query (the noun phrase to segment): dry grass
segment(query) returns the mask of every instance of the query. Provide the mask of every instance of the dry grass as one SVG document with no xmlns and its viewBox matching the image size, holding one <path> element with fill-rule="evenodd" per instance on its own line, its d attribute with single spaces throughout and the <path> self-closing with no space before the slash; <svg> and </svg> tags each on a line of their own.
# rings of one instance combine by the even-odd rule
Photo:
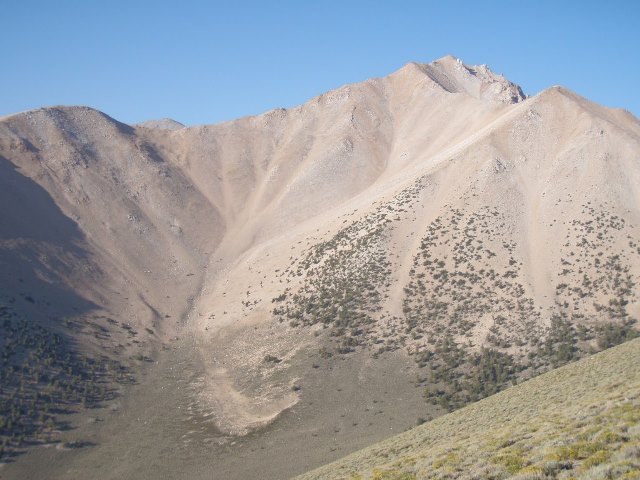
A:
<svg viewBox="0 0 640 480">
<path fill-rule="evenodd" d="M 302 479 L 329 478 L 392 479 L 427 478 L 442 479 L 446 478 L 541 479 L 553 478 L 570 479 L 638 478 L 640 474 L 640 340 L 634 340 L 581 361 L 558 369 L 351 455 L 341 460 L 298 477 Z"/>
</svg>

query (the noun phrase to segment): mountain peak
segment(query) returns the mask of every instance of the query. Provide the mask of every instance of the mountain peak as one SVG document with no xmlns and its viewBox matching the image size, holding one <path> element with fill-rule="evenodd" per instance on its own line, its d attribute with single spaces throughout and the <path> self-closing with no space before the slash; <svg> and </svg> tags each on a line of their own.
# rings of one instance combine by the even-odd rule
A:
<svg viewBox="0 0 640 480">
<path fill-rule="evenodd" d="M 493 102 L 510 104 L 517 103 L 527 98 L 520 87 L 503 76 L 495 73 L 485 64 L 472 66 L 464 64 L 462 60 L 451 55 L 447 55 L 428 64 L 420 64 L 412 61 L 400 69 L 397 73 L 420 72 L 427 76 L 440 87 L 450 93 L 465 93 L 477 99 Z"/>
<path fill-rule="evenodd" d="M 141 122 L 135 125 L 136 126 L 150 129 L 167 130 L 176 130 L 181 129 L 185 127 L 185 125 L 177 121 L 170 118 L 162 118 L 164 119 L 149 120 Z"/>
</svg>

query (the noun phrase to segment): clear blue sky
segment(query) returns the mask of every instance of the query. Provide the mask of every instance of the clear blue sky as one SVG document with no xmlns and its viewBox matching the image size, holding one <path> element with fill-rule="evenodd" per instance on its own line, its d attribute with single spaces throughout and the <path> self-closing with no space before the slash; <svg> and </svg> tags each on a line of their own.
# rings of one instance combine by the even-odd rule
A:
<svg viewBox="0 0 640 480">
<path fill-rule="evenodd" d="M 186 124 L 214 123 L 279 107 L 291 107 L 341 85 L 391 73 L 409 61 L 429 62 L 450 53 L 470 64 L 485 63 L 522 87 L 530 95 L 552 85 L 561 84 L 588 98 L 608 106 L 625 108 L 640 117 L 640 0 L 576 1 L 377 1 L 180 1 L 3 0 L 0 10 L 1 66 L 0 76 L 0 115 L 48 105 L 89 105 L 127 123 L 168 116 Z"/>
</svg>

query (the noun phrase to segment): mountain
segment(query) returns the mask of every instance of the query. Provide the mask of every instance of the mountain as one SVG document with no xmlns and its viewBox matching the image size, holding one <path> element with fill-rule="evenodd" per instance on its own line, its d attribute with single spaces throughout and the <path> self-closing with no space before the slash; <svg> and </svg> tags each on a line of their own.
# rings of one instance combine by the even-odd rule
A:
<svg viewBox="0 0 640 480">
<path fill-rule="evenodd" d="M 328 462 L 375 441 L 492 394 L 511 385 L 635 336 L 638 313 L 640 122 L 625 111 L 606 109 L 557 86 L 527 98 L 519 87 L 484 66 L 467 66 L 451 56 L 426 64 L 410 63 L 387 77 L 341 87 L 293 109 L 281 109 L 216 125 L 168 129 L 152 124 L 129 126 L 87 107 L 51 107 L 0 118 L 0 303 L 8 373 L 3 379 L 3 435 L 10 455 L 20 454 L 22 443 L 60 441 L 94 447 L 61 450 L 58 456 L 32 449 L 5 470 L 38 477 L 44 467 L 51 478 L 123 477 L 150 478 L 149 461 L 171 477 L 287 477 Z M 69 420 L 76 428 L 59 433 L 57 410 L 81 412 Z M 170 462 L 162 452 L 170 450 L 183 460 Z M 105 418 L 88 426 L 74 418 Z M 116 469 L 109 458 L 123 458 Z"/>
</svg>

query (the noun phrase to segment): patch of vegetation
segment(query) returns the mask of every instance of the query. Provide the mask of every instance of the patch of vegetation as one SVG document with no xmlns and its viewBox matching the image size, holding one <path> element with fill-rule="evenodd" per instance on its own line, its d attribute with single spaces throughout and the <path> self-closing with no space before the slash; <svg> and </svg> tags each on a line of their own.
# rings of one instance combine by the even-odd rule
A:
<svg viewBox="0 0 640 480">
<path fill-rule="evenodd" d="M 449 336 L 442 342 L 438 342 L 435 347 L 432 361 L 427 363 L 429 371 L 429 386 L 425 390 L 425 398 L 430 404 L 438 405 L 446 411 L 452 411 L 467 404 L 498 392 L 517 378 L 518 369 L 511 356 L 491 348 L 483 348 L 475 354 L 470 354 L 456 345 Z"/>
<path fill-rule="evenodd" d="M 402 318 L 383 310 L 392 284 L 393 258 L 391 245 L 397 222 L 411 216 L 429 179 L 423 177 L 390 200 L 377 206 L 375 211 L 358 219 L 344 219 L 345 226 L 329 240 L 311 247 L 301 259 L 294 259 L 282 275 L 291 286 L 272 300 L 274 316 L 293 327 L 323 324 L 335 346 L 322 357 L 349 353 L 360 347 L 371 348 L 373 357 L 404 347 L 424 371 L 419 375 L 418 384 L 424 386 L 426 401 L 448 412 L 490 395 L 514 384 L 631 339 L 638 335 L 634 319 L 627 313 L 627 305 L 636 298 L 636 285 L 629 258 L 640 253 L 640 248 L 631 235 L 630 225 L 618 216 L 608 213 L 607 206 L 583 205 L 582 216 L 566 224 L 567 236 L 561 250 L 553 306 L 544 308 L 537 303 L 531 286 L 522 271 L 524 254 L 517 243 L 518 220 L 501 206 L 484 206 L 472 211 L 445 206 L 441 214 L 427 225 L 409 271 L 409 279 L 403 289 Z M 629 238 L 628 247 L 621 248 L 617 240 L 625 235 Z"/>
<path fill-rule="evenodd" d="M 391 266 L 387 242 L 394 221 L 398 219 L 401 206 L 416 196 L 422 185 L 421 180 L 394 197 L 391 201 L 380 205 L 375 211 L 351 223 L 333 236 L 330 240 L 319 243 L 308 250 L 305 257 L 292 263 L 282 274 L 290 280 L 303 276 L 303 285 L 292 295 L 287 290 L 271 300 L 276 304 L 272 314 L 282 322 L 286 321 L 293 327 L 320 324 L 330 329 L 330 336 L 335 340 L 337 353 L 349 353 L 357 347 L 370 343 L 372 330 L 381 318 L 380 312 L 383 298 L 390 284 Z"/>
<path fill-rule="evenodd" d="M 510 385 L 636 337 L 635 319 L 629 317 L 626 307 L 635 296 L 635 281 L 626 258 L 637 253 L 637 246 L 632 240 L 628 251 L 605 255 L 614 238 L 607 229 L 623 231 L 626 227 L 623 219 L 585 205 L 584 213 L 590 220 L 575 220 L 571 223 L 579 233 L 579 239 L 565 243 L 566 248 L 574 247 L 578 254 L 571 252 L 561 262 L 562 269 L 558 276 L 564 279 L 557 287 L 554 307 L 544 312 L 527 293 L 526 283 L 521 277 L 516 242 L 508 240 L 514 227 L 500 210 L 488 206 L 471 213 L 452 208 L 429 225 L 413 263 L 403 305 L 407 327 L 413 339 L 412 351 L 419 366 L 429 371 L 421 378 L 428 386 L 424 395 L 427 401 L 449 411 L 494 393 Z M 604 306 L 593 302 L 594 309 L 582 308 L 589 299 L 610 298 Z M 584 271 L 598 272 L 597 276 L 589 277 Z"/>
<path fill-rule="evenodd" d="M 489 345 L 498 348 L 507 348 L 516 343 L 536 338 L 540 333 L 538 328 L 540 315 L 534 304 L 533 299 L 527 296 L 524 285 L 519 281 L 520 264 L 516 259 L 516 244 L 507 240 L 510 229 L 505 216 L 496 209 L 484 206 L 478 212 L 466 213 L 458 209 L 450 209 L 447 214 L 437 217 L 428 227 L 410 271 L 410 281 L 405 289 L 404 310 L 408 331 L 416 330 L 423 335 L 441 337 L 443 330 L 459 338 L 471 338 L 478 321 L 482 318 L 492 318 L 490 334 L 485 337 Z"/>
<path fill-rule="evenodd" d="M 609 322 L 595 326 L 596 337 L 598 346 L 602 349 L 605 349 L 623 343 L 639 336 L 639 332 L 634 327 L 636 322 L 635 319 L 625 319 L 622 323 L 617 323 Z"/>
<path fill-rule="evenodd" d="M 276 364 L 280 363 L 282 360 L 279 358 L 275 356 L 271 355 L 266 355 L 264 358 L 264 362 Z"/>
<path fill-rule="evenodd" d="M 63 335 L 19 317 L 6 305 L 0 305 L 0 460 L 4 461 L 17 454 L 27 445 L 53 441 L 57 431 L 68 428 L 68 425 L 58 420 L 58 415 L 73 412 L 79 409 L 95 407 L 117 396 L 117 385 L 134 381 L 128 369 L 107 357 L 95 357 L 79 352 Z"/>
<path fill-rule="evenodd" d="M 374 470 L 372 477 L 373 480 L 417 480 L 415 474 L 400 471 L 396 470 Z"/>
</svg>

